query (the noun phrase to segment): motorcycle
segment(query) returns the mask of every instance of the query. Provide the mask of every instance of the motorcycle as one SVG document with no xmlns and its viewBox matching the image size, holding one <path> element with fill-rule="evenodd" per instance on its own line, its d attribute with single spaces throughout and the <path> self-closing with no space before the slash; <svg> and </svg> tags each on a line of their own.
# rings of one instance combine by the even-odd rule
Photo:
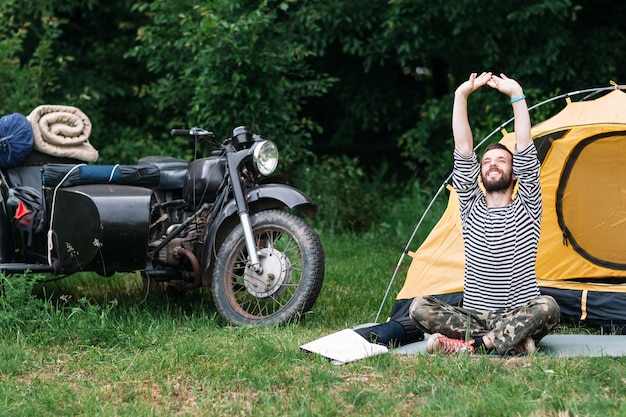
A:
<svg viewBox="0 0 626 417">
<path fill-rule="evenodd" d="M 183 292 L 210 287 L 212 299 L 221 317 L 230 324 L 268 326 L 293 321 L 312 308 L 322 288 L 325 267 L 323 250 L 318 234 L 300 215 L 315 216 L 317 205 L 302 192 L 285 184 L 272 181 L 278 162 L 278 150 L 274 143 L 250 132 L 245 126 L 239 126 L 225 140 L 219 141 L 214 133 L 200 128 L 171 130 L 171 135 L 193 138 L 196 153 L 201 142 L 209 142 L 216 147 L 210 156 L 195 158 L 190 162 L 172 157 L 150 156 L 141 158 L 136 165 L 95 165 L 79 163 L 34 152 L 19 166 L 0 170 L 0 270 L 6 274 L 32 272 L 68 275 L 78 272 L 90 271 L 105 276 L 119 273 L 140 271 L 145 286 L 152 290 Z"/>
</svg>

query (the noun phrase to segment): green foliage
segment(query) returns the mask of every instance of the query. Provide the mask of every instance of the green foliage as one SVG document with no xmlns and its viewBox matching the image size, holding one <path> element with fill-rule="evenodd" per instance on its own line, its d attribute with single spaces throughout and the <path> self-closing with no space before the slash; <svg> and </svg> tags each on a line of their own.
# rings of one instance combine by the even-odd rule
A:
<svg viewBox="0 0 626 417">
<path fill-rule="evenodd" d="M 368 233 L 378 233 L 383 244 L 386 240 L 404 243 L 410 243 L 408 250 L 416 250 L 439 220 L 447 205 L 449 193 L 444 189 L 440 189 L 438 193 L 433 193 L 430 187 L 422 186 L 419 182 L 415 182 L 412 187 L 408 189 L 406 193 L 396 199 L 389 212 L 385 213 L 380 223 L 371 229 Z M 415 231 L 415 236 L 411 235 Z"/>
<path fill-rule="evenodd" d="M 0 333 L 3 337 L 20 337 L 20 335 L 35 332 L 46 326 L 49 321 L 49 313 L 47 301 L 32 296 L 32 292 L 41 276 L 25 274 L 18 276 L 7 276 L 0 274 Z"/>
<path fill-rule="evenodd" d="M 15 327 L 9 319 L 0 321 L 0 414 L 14 416 L 95 415 L 171 416 L 176 415 L 322 415 L 326 416 L 399 415 L 471 415 L 620 416 L 626 411 L 623 388 L 626 366 L 622 358 L 600 357 L 561 358 L 542 353 L 525 358 L 417 356 L 386 354 L 338 367 L 321 356 L 302 352 L 298 346 L 336 331 L 373 320 L 401 248 L 381 244 L 378 234 L 321 235 L 327 254 L 327 274 L 324 289 L 312 312 L 299 324 L 268 328 L 235 328 L 223 325 L 216 317 L 215 310 L 199 296 L 180 302 L 164 298 L 144 298 L 132 276 L 96 277 L 85 275 L 55 282 L 39 283 L 48 294 L 41 314 L 23 306 L 30 302 L 23 292 L 10 296 L 12 308 L 22 315 L 47 320 L 44 326 Z M 94 288 L 107 289 L 108 296 L 93 297 Z M 16 281 L 24 282 L 23 277 L 11 277 Z"/>
<path fill-rule="evenodd" d="M 151 24 L 142 27 L 139 33 L 139 45 L 133 49 L 132 56 L 145 62 L 148 69 L 158 78 L 142 91 L 154 98 L 159 109 L 168 109 L 169 124 L 178 127 L 201 126 L 215 132 L 220 136 L 227 137 L 235 126 L 246 125 L 257 133 L 278 141 L 287 162 L 300 154 L 309 143 L 311 133 L 318 128 L 310 119 L 299 116 L 303 101 L 325 93 L 333 80 L 312 70 L 307 63 L 311 52 L 303 41 L 303 36 L 316 31 L 315 22 L 304 20 L 307 9 L 296 2 L 265 1 L 258 4 L 245 1 L 209 1 L 200 5 L 172 0 L 161 0 L 147 3 L 139 3 L 135 8 L 151 19 Z"/>
<path fill-rule="evenodd" d="M 357 233 L 361 238 L 372 233 L 381 245 L 391 244 L 400 247 L 406 243 L 413 229 L 426 210 L 434 196 L 433 187 L 417 179 L 409 178 L 399 187 L 400 182 L 394 175 L 392 168 L 383 161 L 378 167 L 365 166 L 359 159 L 344 157 L 329 157 L 306 164 L 299 165 L 290 178 L 290 184 L 302 190 L 320 207 L 316 217 L 309 220 L 316 228 L 332 235 L 347 233 Z M 423 240 L 443 212 L 447 202 L 447 192 L 443 192 L 435 201 L 420 230 L 414 245 Z"/>
<path fill-rule="evenodd" d="M 314 164 L 310 169 L 320 169 L 313 183 L 339 186 L 342 171 L 348 188 L 357 190 L 355 178 L 365 181 L 362 187 L 377 190 L 372 198 L 396 198 L 384 188 L 402 189 L 417 181 L 424 189 L 437 187 L 451 167 L 450 92 L 473 71 L 486 69 L 507 74 L 521 81 L 531 104 L 554 93 L 607 84 L 610 79 L 623 82 L 625 68 L 621 56 L 626 36 L 614 19 L 626 12 L 626 3 L 609 0 L 536 0 L 513 4 L 505 2 L 489 4 L 475 0 L 450 1 L 392 0 L 388 2 L 269 0 L 150 1 L 6 0 L 0 4 L 0 111 L 29 113 L 38 104 L 67 104 L 81 108 L 94 124 L 90 140 L 99 151 L 101 163 L 132 163 L 146 154 L 162 154 L 191 159 L 193 145 L 184 139 L 167 137 L 171 127 L 201 126 L 227 138 L 235 126 L 246 124 L 255 132 L 276 141 L 281 150 L 281 169 L 293 178 L 300 176 L 299 162 L 328 157 L 348 160 L 353 167 L 364 166 L 362 175 L 336 164 L 335 179 L 322 180 L 329 163 Z M 481 93 L 471 98 L 470 115 L 477 141 L 511 117 L 510 105 L 495 93 Z M 360 198 L 328 203 L 346 212 L 339 223 L 349 230 L 365 230 L 378 216 L 355 207 L 343 209 L 343 204 L 358 204 Z M 380 168 L 385 170 L 384 186 L 375 182 Z M 548 107 L 533 114 L 533 121 L 541 120 Z M 333 200 L 327 195 L 318 201 Z"/>
<path fill-rule="evenodd" d="M 590 31 L 596 31 L 580 21 L 588 19 L 594 21 L 606 15 L 605 7 L 609 9 L 617 7 L 614 1 L 603 1 L 601 6 L 596 2 L 569 0 L 535 0 L 514 5 L 505 2 L 489 4 L 475 0 L 449 2 L 441 0 L 428 2 L 407 0 L 394 0 L 383 29 L 373 36 L 382 38 L 378 43 L 394 45 L 401 62 L 414 62 L 422 56 L 421 63 L 434 70 L 441 70 L 453 76 L 453 86 L 473 71 L 490 70 L 507 73 L 522 80 L 524 85 L 553 86 L 591 81 L 588 62 L 615 62 L 614 54 L 607 55 L 602 51 L 581 50 L 575 46 L 574 38 L 583 41 Z M 571 53 L 588 55 L 586 62 L 580 62 L 572 58 Z M 603 25 L 610 33 L 617 29 L 614 25 Z M 434 60 L 439 60 L 443 67 L 433 67 Z M 617 40 L 612 36 L 606 40 L 611 44 Z M 422 52 L 416 56 L 415 51 Z"/>
<path fill-rule="evenodd" d="M 450 143 L 449 117 L 451 101 L 450 92 L 473 71 L 490 70 L 517 78 L 527 90 L 537 89 L 540 93 L 535 98 L 556 90 L 567 91 L 587 86 L 604 85 L 624 72 L 617 50 L 626 39 L 615 24 L 607 22 L 607 9 L 618 15 L 618 2 L 604 0 L 600 5 L 587 1 L 564 0 L 560 1 L 537 0 L 513 5 L 509 3 L 488 4 L 474 0 L 455 1 L 433 1 L 395 0 L 388 3 L 367 3 L 355 8 L 353 2 L 343 2 L 313 13 L 326 25 L 326 38 L 313 41 L 320 49 L 318 55 L 331 58 L 315 63 L 340 80 L 312 111 L 323 120 L 324 136 L 318 140 L 333 144 L 334 151 L 351 150 L 349 144 L 359 144 L 363 155 L 371 144 L 384 138 L 389 154 L 398 146 L 408 165 L 417 171 L 418 177 L 432 184 L 439 181 L 449 162 L 446 146 Z M 478 140 L 510 117 L 510 108 L 505 101 L 493 95 L 486 106 L 472 107 L 471 116 L 478 114 L 481 119 L 473 122 Z M 497 114 L 503 108 L 507 113 Z"/>
<path fill-rule="evenodd" d="M 401 154 L 412 171 L 423 181 L 432 186 L 436 185 L 444 180 L 451 169 L 453 144 L 450 130 L 449 97 L 443 99 L 431 99 L 424 103 L 421 109 L 419 125 L 405 131 L 398 139 L 398 145 Z M 432 139 L 437 137 L 437 141 Z"/>
<path fill-rule="evenodd" d="M 17 0 L 7 0 L 0 4 L 0 59 L 0 114 L 6 114 L 16 112 L 27 114 L 40 103 L 45 94 L 59 89 L 57 74 L 71 61 L 71 57 L 56 54 L 52 47 L 62 33 L 62 26 L 67 22 L 56 17 L 36 2 L 26 7 Z"/>
<path fill-rule="evenodd" d="M 388 164 L 384 161 L 377 167 L 365 167 L 358 159 L 343 156 L 323 158 L 313 163 L 304 163 L 297 166 L 292 175 L 290 182 L 309 196 L 319 207 L 319 212 L 313 221 L 316 226 L 326 231 L 335 233 L 349 231 L 356 232 L 366 230 L 378 223 L 389 211 L 397 197 L 401 195 L 401 191 L 394 186 L 396 182 Z"/>
<path fill-rule="evenodd" d="M 149 99 L 139 101 L 136 92 L 146 72 L 136 62 L 123 58 L 134 41 L 136 28 L 142 20 L 130 12 L 132 0 L 119 0 L 111 4 L 94 1 L 32 1 L 25 5 L 23 1 L 7 0 L 0 5 L 0 104 L 0 114 L 16 112 L 28 114 L 37 106 L 44 104 L 63 104 L 78 107 L 90 117 L 93 127 L 91 141 L 100 151 L 101 161 L 133 162 L 142 154 L 143 144 L 149 142 L 158 154 L 164 147 L 168 153 L 175 154 L 175 146 L 165 147 L 153 140 L 145 140 L 158 132 L 166 133 L 162 126 L 154 127 L 159 119 L 158 115 L 153 115 Z"/>
<path fill-rule="evenodd" d="M 180 157 L 190 157 L 192 148 L 189 144 L 167 138 L 171 126 L 164 125 L 164 117 L 156 109 L 150 97 L 141 97 L 139 93 L 142 84 L 151 81 L 150 75 L 144 65 L 128 55 L 128 51 L 134 46 L 138 28 L 146 21 L 142 14 L 133 11 L 134 0 L 116 0 L 111 2 L 93 1 L 89 4 L 79 3 L 72 7 L 64 7 L 62 3 L 54 4 L 56 13 L 68 21 L 60 39 L 56 42 L 55 49 L 60 52 L 69 51 L 73 56 L 71 71 L 66 71 L 58 78 L 62 88 L 46 96 L 47 102 L 72 105 L 81 109 L 90 117 L 93 127 L 90 141 L 100 151 L 99 163 L 134 163 L 138 158 L 147 154 L 162 154 Z"/>
</svg>

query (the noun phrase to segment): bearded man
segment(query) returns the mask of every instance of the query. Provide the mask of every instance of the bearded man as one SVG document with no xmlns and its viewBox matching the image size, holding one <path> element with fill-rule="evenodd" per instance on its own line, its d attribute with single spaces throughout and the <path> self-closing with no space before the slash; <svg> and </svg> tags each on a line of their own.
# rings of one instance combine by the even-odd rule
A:
<svg viewBox="0 0 626 417">
<path fill-rule="evenodd" d="M 484 72 L 478 76 L 474 73 L 456 89 L 453 107 L 452 126 L 455 146 L 454 153 L 453 185 L 459 198 L 465 253 L 464 290 L 462 306 L 449 305 L 431 296 L 415 297 L 408 312 L 419 329 L 431 335 L 427 343 L 427 352 L 450 354 L 457 352 L 493 352 L 501 355 L 533 353 L 538 341 L 559 323 L 560 308 L 552 297 L 540 295 L 535 269 L 542 211 L 541 191 L 539 182 L 540 166 L 531 136 L 529 112 L 522 89 L 519 83 L 503 74 L 496 76 L 489 72 Z M 480 163 L 474 151 L 473 138 L 467 112 L 468 96 L 485 84 L 509 97 L 513 109 L 516 144 L 514 154 L 502 144 L 491 144 L 486 148 Z M 514 197 L 514 188 L 517 183 L 517 190 Z M 484 189 L 480 188 L 479 177 Z"/>
</svg>

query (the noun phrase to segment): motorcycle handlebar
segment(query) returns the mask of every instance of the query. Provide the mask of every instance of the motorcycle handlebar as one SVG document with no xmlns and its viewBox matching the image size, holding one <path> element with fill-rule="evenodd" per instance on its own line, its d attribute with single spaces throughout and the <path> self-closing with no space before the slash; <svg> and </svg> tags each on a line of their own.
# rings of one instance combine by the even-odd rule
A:
<svg viewBox="0 0 626 417">
<path fill-rule="evenodd" d="M 170 133 L 170 135 L 174 137 L 177 136 L 214 136 L 214 134 L 213 133 L 203 129 L 197 128 L 193 127 L 195 128 L 189 129 L 172 129 Z"/>
<path fill-rule="evenodd" d="M 170 133 L 172 137 L 179 136 L 189 136 L 190 134 L 190 130 L 188 129 L 172 129 Z"/>
</svg>

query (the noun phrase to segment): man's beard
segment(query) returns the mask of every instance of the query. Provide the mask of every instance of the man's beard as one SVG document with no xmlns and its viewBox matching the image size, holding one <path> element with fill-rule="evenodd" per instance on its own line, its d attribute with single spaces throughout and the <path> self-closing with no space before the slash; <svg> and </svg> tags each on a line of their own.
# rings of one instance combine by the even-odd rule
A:
<svg viewBox="0 0 626 417">
<path fill-rule="evenodd" d="M 481 173 L 481 178 L 486 191 L 489 192 L 498 192 L 503 191 L 507 189 L 511 186 L 512 182 L 512 173 L 507 174 L 503 173 L 499 179 L 494 180 L 490 180 Z"/>
</svg>

